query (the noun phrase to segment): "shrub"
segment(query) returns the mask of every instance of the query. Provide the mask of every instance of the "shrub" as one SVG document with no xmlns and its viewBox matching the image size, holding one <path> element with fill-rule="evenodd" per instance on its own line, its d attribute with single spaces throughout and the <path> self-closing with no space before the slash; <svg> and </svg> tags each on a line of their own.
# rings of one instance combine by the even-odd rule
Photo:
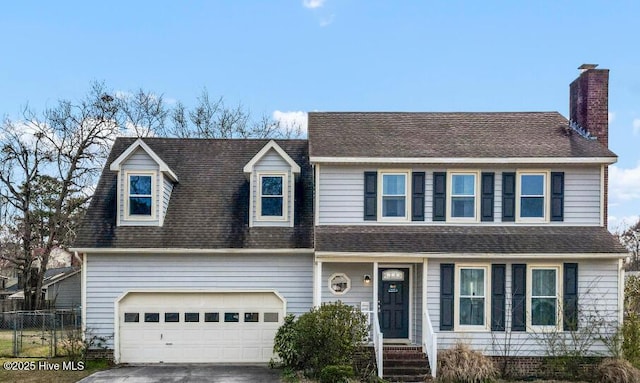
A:
<svg viewBox="0 0 640 383">
<path fill-rule="evenodd" d="M 438 356 L 438 376 L 437 381 L 444 383 L 478 383 L 491 382 L 497 375 L 496 369 L 492 360 L 479 352 L 472 350 L 467 344 L 459 343 L 452 348 L 440 352 Z"/>
<path fill-rule="evenodd" d="M 597 369 L 597 377 L 599 382 L 604 383 L 635 383 L 640 382 L 640 371 L 627 361 L 622 359 L 604 359 L 599 365 Z"/>
<path fill-rule="evenodd" d="M 320 383 L 348 383 L 350 379 L 354 377 L 354 370 L 352 366 L 346 365 L 330 365 L 323 368 L 320 373 Z"/>
<path fill-rule="evenodd" d="M 325 367 L 331 365 L 351 365 L 355 351 L 366 338 L 367 332 L 366 317 L 358 310 L 341 302 L 337 302 L 324 305 L 300 316 L 296 322 L 291 316 L 277 332 L 274 349 L 284 366 L 304 370 L 315 377 Z"/>
<path fill-rule="evenodd" d="M 282 326 L 277 331 L 274 341 L 274 353 L 278 354 L 281 363 L 285 366 L 290 367 L 294 367 L 298 365 L 298 355 L 295 348 L 295 344 L 297 333 L 296 329 L 295 316 L 292 314 L 288 314 L 285 318 Z"/>
<path fill-rule="evenodd" d="M 629 313 L 624 320 L 622 327 L 622 335 L 623 339 L 622 346 L 622 350 L 624 357 L 636 367 L 640 369 L 640 316 L 636 313 Z"/>
</svg>

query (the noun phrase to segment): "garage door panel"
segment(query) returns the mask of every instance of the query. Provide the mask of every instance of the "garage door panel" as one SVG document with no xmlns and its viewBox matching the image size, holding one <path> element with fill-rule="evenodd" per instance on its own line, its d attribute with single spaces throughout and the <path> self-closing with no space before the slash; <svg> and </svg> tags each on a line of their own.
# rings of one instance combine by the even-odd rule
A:
<svg viewBox="0 0 640 383">
<path fill-rule="evenodd" d="M 167 363 L 230 362 L 268 362 L 273 355 L 273 344 L 275 335 L 284 315 L 284 303 L 276 294 L 268 292 L 184 293 L 156 292 L 158 293 L 131 293 L 121 300 L 118 310 L 119 319 L 120 361 L 124 363 L 148 363 L 163 362 Z M 145 313 L 157 313 L 159 318 L 158 322 L 145 322 Z M 126 322 L 125 313 L 130 313 Z M 177 320 L 177 322 L 168 322 L 164 320 Z M 165 313 L 174 313 L 166 316 Z"/>
</svg>

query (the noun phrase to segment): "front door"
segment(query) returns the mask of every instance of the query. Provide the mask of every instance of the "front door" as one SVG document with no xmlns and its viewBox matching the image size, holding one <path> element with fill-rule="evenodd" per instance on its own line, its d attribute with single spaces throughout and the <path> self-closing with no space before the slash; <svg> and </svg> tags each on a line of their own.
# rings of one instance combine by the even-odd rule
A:
<svg viewBox="0 0 640 383">
<path fill-rule="evenodd" d="M 408 338 L 409 320 L 409 268 L 381 268 L 378 275 L 379 285 L 379 319 L 381 330 L 385 339 L 404 339 Z"/>
</svg>

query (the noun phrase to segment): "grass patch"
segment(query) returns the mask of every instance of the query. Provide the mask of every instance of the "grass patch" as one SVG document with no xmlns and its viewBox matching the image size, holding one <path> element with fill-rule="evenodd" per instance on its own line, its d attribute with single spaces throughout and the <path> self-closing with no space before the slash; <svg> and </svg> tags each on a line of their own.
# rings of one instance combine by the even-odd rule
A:
<svg viewBox="0 0 640 383">
<path fill-rule="evenodd" d="M 109 362 L 105 360 L 89 360 L 82 371 L 63 371 L 63 362 L 68 362 L 67 358 L 53 358 L 49 359 L 37 358 L 0 358 L 0 363 L 10 362 L 35 363 L 35 370 L 29 371 L 9 371 L 4 368 L 0 369 L 0 382 L 7 383 L 36 383 L 45 382 L 68 383 L 73 383 L 98 371 L 109 369 L 111 366 Z M 60 371 L 50 371 L 38 369 L 39 363 L 43 361 L 50 365 L 59 365 Z"/>
</svg>

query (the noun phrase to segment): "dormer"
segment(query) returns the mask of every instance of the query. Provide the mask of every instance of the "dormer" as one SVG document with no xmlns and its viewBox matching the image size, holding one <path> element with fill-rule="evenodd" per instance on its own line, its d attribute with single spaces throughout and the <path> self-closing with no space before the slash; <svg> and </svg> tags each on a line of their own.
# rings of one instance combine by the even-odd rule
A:
<svg viewBox="0 0 640 383">
<path fill-rule="evenodd" d="M 294 223 L 295 177 L 300 174 L 300 167 L 275 141 L 271 140 L 245 165 L 244 170 L 250 180 L 249 227 L 268 226 L 293 227 Z"/>
<path fill-rule="evenodd" d="M 110 170 L 118 172 L 117 181 L 117 226 L 162 226 L 174 184 L 178 182 L 178 177 L 168 166 L 142 139 L 138 139 L 131 145 L 115 160 L 110 164 Z"/>
</svg>

